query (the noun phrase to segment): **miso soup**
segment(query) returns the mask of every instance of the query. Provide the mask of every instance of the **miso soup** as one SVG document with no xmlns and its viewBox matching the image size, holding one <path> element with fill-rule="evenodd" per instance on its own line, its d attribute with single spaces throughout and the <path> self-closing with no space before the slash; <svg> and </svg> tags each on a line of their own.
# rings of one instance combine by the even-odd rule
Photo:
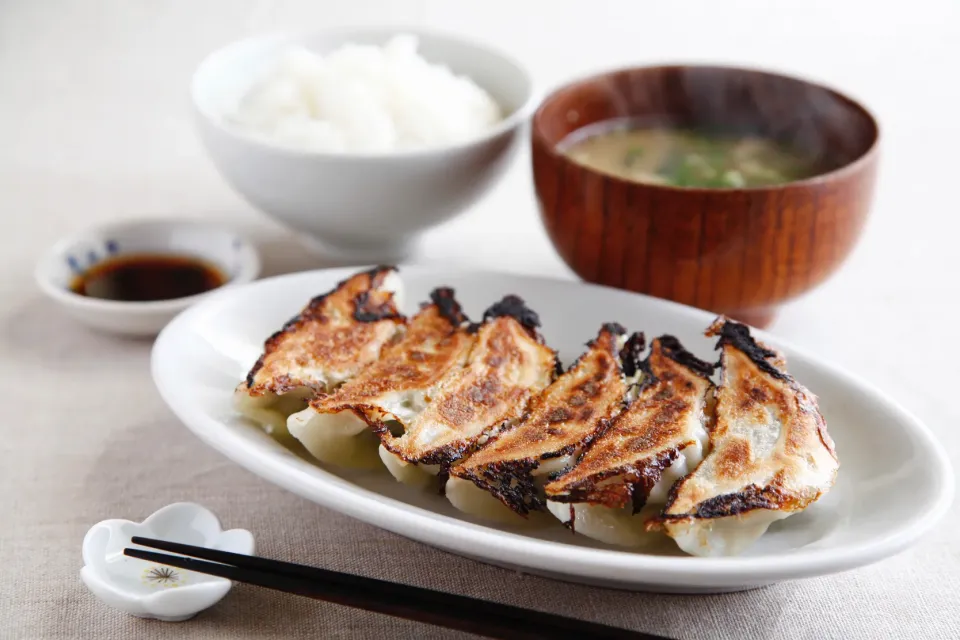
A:
<svg viewBox="0 0 960 640">
<path fill-rule="evenodd" d="M 618 177 L 636 182 L 684 187 L 717 188 L 738 188 L 777 185 L 810 177 L 822 172 L 822 168 L 810 158 L 770 139 L 754 136 L 716 134 L 690 129 L 655 127 L 632 127 L 619 122 L 601 126 L 596 126 L 575 132 L 561 148 L 565 154 L 579 164 Z"/>
</svg>

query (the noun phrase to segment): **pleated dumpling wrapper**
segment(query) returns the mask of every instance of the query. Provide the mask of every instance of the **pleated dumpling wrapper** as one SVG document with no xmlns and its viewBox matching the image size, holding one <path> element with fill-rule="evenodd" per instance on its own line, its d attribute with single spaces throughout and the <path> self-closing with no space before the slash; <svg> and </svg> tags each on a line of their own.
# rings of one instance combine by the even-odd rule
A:
<svg viewBox="0 0 960 640">
<path fill-rule="evenodd" d="M 286 423 L 288 415 L 305 408 L 310 399 L 332 391 L 378 358 L 382 349 L 403 327 L 405 320 L 399 311 L 402 283 L 394 267 L 379 267 L 353 276 L 328 293 L 312 299 L 302 311 L 266 340 L 263 353 L 234 393 L 234 405 L 240 413 L 261 425 L 267 431 L 277 436 L 287 436 Z"/>
<path fill-rule="evenodd" d="M 700 360 L 684 349 L 677 339 L 671 336 L 662 336 L 652 341 L 650 354 L 641 366 L 643 374 L 636 399 L 593 440 L 573 468 L 546 486 L 548 509 L 558 518 L 578 533 L 615 545 L 640 546 L 655 542 L 658 535 L 646 532 L 645 525 L 647 519 L 658 514 L 674 482 L 694 469 L 702 459 L 708 444 L 709 418 L 714 386 L 710 379 L 714 366 Z"/>
<path fill-rule="evenodd" d="M 402 339 L 385 347 L 380 359 L 366 368 L 331 394 L 311 400 L 309 408 L 290 416 L 287 423 L 289 430 L 313 456 L 324 462 L 346 466 L 368 467 L 381 465 L 377 451 L 380 441 L 377 433 L 392 428 L 407 428 L 429 403 L 446 375 L 464 366 L 476 337 L 467 330 L 469 322 L 456 300 L 452 288 L 438 288 L 431 293 L 431 300 L 409 322 Z"/>
<path fill-rule="evenodd" d="M 452 467 L 445 491 L 447 497 L 459 510 L 488 519 L 513 522 L 532 513 L 546 510 L 543 487 L 550 475 L 564 470 L 571 466 L 603 422 L 616 416 L 624 406 L 628 390 L 637 378 L 640 354 L 644 348 L 642 334 L 636 334 L 628 341 L 623 327 L 613 322 L 603 326 L 584 354 L 537 398 L 532 402 L 530 411 L 517 426 L 498 435 L 464 461 Z"/>
<path fill-rule="evenodd" d="M 727 556 L 740 554 L 765 533 L 771 523 L 804 510 L 832 487 L 839 467 L 834 445 L 814 396 L 785 371 L 785 360 L 779 353 L 754 340 L 747 326 L 720 318 L 708 330 L 707 335 L 718 335 L 721 352 L 721 381 L 717 391 L 716 422 L 711 434 L 711 452 L 694 472 L 677 484 L 659 521 L 651 522 L 651 528 L 662 528 L 687 553 L 700 556 Z"/>
<path fill-rule="evenodd" d="M 540 318 L 516 296 L 508 296 L 485 311 L 482 324 L 470 328 L 477 335 L 465 367 L 450 374 L 442 381 L 428 406 L 401 431 L 380 430 L 380 456 L 387 468 L 399 481 L 423 487 L 438 484 L 437 477 L 502 429 L 512 427 L 525 413 L 528 403 L 553 381 L 557 365 L 556 353 L 546 346 L 537 330 Z"/>
</svg>

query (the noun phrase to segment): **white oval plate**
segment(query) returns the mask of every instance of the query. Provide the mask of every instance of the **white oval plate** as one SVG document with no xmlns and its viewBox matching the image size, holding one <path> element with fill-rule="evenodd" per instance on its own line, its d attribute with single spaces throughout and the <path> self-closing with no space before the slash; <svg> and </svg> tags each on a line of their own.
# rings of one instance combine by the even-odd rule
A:
<svg viewBox="0 0 960 640">
<path fill-rule="evenodd" d="M 953 483 L 948 460 L 926 427 L 884 394 L 856 378 L 764 334 L 763 339 L 787 352 L 789 370 L 818 396 L 842 465 L 834 490 L 805 512 L 779 522 L 743 556 L 731 558 L 689 558 L 670 548 L 651 554 L 622 550 L 576 536 L 560 526 L 530 529 L 493 526 L 460 513 L 442 497 L 399 484 L 385 471 L 359 471 L 320 466 L 283 447 L 231 410 L 231 392 L 260 354 L 263 341 L 315 295 L 328 290 L 357 269 L 336 269 L 289 275 L 226 290 L 184 312 L 162 331 L 153 350 L 152 371 L 161 395 L 180 419 L 201 439 L 241 465 L 276 484 L 324 506 L 413 539 L 481 561 L 566 580 L 629 589 L 671 592 L 715 592 L 747 589 L 784 580 L 828 574 L 868 564 L 903 550 L 936 523 L 951 503 Z M 712 341 L 701 334 L 713 317 L 703 311 L 636 294 L 578 283 L 495 273 L 455 272 L 444 268 L 402 267 L 407 311 L 412 312 L 434 286 L 452 285 L 468 313 L 476 319 L 490 303 L 510 292 L 522 296 L 541 316 L 544 336 L 568 364 L 605 321 L 616 321 L 652 336 L 671 332 L 700 357 L 715 359 Z"/>
</svg>

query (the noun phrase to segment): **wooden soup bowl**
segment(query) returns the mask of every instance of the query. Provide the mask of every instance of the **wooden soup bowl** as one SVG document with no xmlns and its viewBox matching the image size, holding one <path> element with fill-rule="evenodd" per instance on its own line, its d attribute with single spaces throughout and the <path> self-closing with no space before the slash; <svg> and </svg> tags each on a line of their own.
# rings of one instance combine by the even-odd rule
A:
<svg viewBox="0 0 960 640">
<path fill-rule="evenodd" d="M 554 246 L 568 265 L 585 280 L 665 298 L 728 315 L 758 327 L 772 321 L 778 305 L 818 285 L 834 272 L 849 254 L 861 232 L 871 204 L 878 156 L 878 125 L 864 107 L 833 90 L 790 77 L 746 69 L 694 66 L 659 66 L 619 70 L 577 81 L 549 94 L 534 115 L 531 132 L 534 183 L 542 219 Z M 574 131 L 600 121 L 632 117 L 648 123 L 759 134 L 820 158 L 825 169 L 821 175 L 778 186 L 736 189 L 685 188 L 630 182 L 577 164 L 562 153 L 564 140 Z"/>
</svg>

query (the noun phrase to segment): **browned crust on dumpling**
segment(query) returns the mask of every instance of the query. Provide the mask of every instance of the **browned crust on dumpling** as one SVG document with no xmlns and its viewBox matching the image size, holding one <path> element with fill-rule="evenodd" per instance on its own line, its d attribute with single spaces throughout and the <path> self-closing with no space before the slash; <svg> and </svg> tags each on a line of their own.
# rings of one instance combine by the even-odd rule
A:
<svg viewBox="0 0 960 640">
<path fill-rule="evenodd" d="M 470 480 L 479 487 L 488 491 L 517 513 L 525 515 L 532 510 L 544 510 L 545 503 L 535 486 L 532 474 L 544 460 L 571 454 L 585 446 L 595 434 L 600 421 L 612 417 L 620 410 L 627 388 L 618 351 L 619 340 L 626 330 L 619 325 L 611 323 L 603 326 L 596 338 L 588 344 L 589 348 L 570 369 L 555 381 L 532 403 L 530 412 L 516 427 L 500 434 L 451 470 L 451 475 Z M 638 341 L 636 337 L 625 350 L 628 367 L 636 368 L 631 356 Z M 642 334 L 639 334 L 639 344 L 642 351 Z"/>
<path fill-rule="evenodd" d="M 746 325 L 730 321 L 721 316 L 716 319 L 706 331 L 706 336 L 719 336 L 718 349 L 729 346 L 743 353 L 763 372 L 784 383 L 795 396 L 800 412 L 815 423 L 818 436 L 823 445 L 836 461 L 835 445 L 827 430 L 825 420 L 819 410 L 816 397 L 802 385 L 797 382 L 786 370 L 786 359 L 781 353 L 754 339 Z M 761 389 L 755 389 L 750 391 L 752 399 L 761 402 L 765 401 L 766 395 Z M 743 402 L 742 407 L 745 411 L 750 406 Z M 794 445 L 798 439 L 794 437 Z M 798 430 L 795 435 L 800 435 Z"/>
<path fill-rule="evenodd" d="M 705 332 L 706 336 L 711 337 L 720 336 L 715 349 L 722 349 L 726 346 L 730 346 L 738 350 L 752 361 L 756 367 L 776 380 L 790 383 L 794 379 L 785 371 L 786 360 L 783 354 L 756 340 L 752 335 L 748 326 L 740 323 L 734 322 L 720 316 L 714 320 Z"/>
<path fill-rule="evenodd" d="M 302 311 L 266 340 L 263 353 L 247 375 L 244 391 L 254 397 L 270 391 L 279 395 L 300 387 L 307 387 L 318 393 L 329 391 L 316 380 L 298 375 L 297 371 L 313 366 L 358 371 L 376 358 L 380 347 L 390 339 L 405 320 L 395 305 L 392 292 L 382 289 L 385 278 L 396 269 L 392 267 L 379 267 L 356 275 L 339 283 L 334 290 L 312 299 Z"/>
<path fill-rule="evenodd" d="M 587 448 L 573 468 L 546 486 L 547 499 L 559 502 L 588 503 L 614 508 L 633 506 L 634 511 L 639 511 L 653 487 L 659 480 L 663 472 L 677 457 L 685 447 L 698 444 L 691 432 L 691 425 L 702 428 L 707 417 L 701 413 L 714 386 L 708 377 L 714 366 L 700 360 L 684 349 L 677 339 L 671 336 L 663 336 L 653 341 L 650 354 L 643 367 L 646 377 L 634 402 L 603 429 Z"/>
<path fill-rule="evenodd" d="M 723 494 L 709 498 L 696 505 L 695 509 L 690 514 L 663 514 L 648 526 L 652 529 L 659 529 L 663 522 L 681 521 L 689 519 L 710 519 L 734 516 L 757 509 L 794 511 L 802 509 L 806 504 L 818 498 L 821 492 L 807 492 L 803 495 L 799 495 L 786 489 L 783 485 L 782 477 L 775 477 L 773 481 L 764 487 L 752 484 L 735 493 Z"/>
<path fill-rule="evenodd" d="M 515 295 L 508 295 L 487 309 L 483 316 L 483 322 L 485 323 L 496 318 L 507 317 L 513 318 L 516 322 L 526 330 L 528 334 L 539 343 L 543 344 L 543 339 L 538 330 L 541 325 L 539 315 L 532 309 L 528 307 L 523 299 Z M 479 330 L 482 324 L 473 325 L 474 330 Z"/>
<path fill-rule="evenodd" d="M 781 354 L 754 339 L 746 326 L 720 318 L 708 330 L 707 335 L 719 335 L 718 348 L 722 349 L 722 382 L 717 392 L 716 421 L 711 436 L 712 450 L 697 469 L 674 486 L 667 505 L 659 519 L 649 524 L 650 529 L 665 526 L 669 533 L 670 523 L 687 520 L 703 520 L 736 516 L 757 509 L 793 512 L 801 510 L 817 499 L 832 485 L 838 464 L 834 445 L 813 395 L 784 370 L 785 360 Z M 778 439 L 767 454 L 755 451 L 749 440 L 733 426 L 751 424 L 757 429 L 770 429 L 771 410 L 777 423 Z M 824 480 L 819 484 L 807 485 L 801 479 L 809 477 L 813 470 Z"/>
<path fill-rule="evenodd" d="M 377 429 L 384 447 L 408 462 L 447 467 L 476 447 L 480 437 L 522 416 L 530 400 L 542 391 L 553 380 L 556 363 L 556 353 L 544 345 L 536 327 L 539 323 L 535 314 L 514 296 L 509 296 L 485 313 L 485 321 L 476 328 L 476 342 L 470 354 L 468 364 L 444 380 L 434 399 L 401 436 L 395 437 L 384 426 Z"/>
<path fill-rule="evenodd" d="M 369 420 L 375 420 L 374 414 L 382 411 L 377 401 L 390 393 L 416 389 L 426 389 L 438 383 L 450 371 L 462 365 L 474 339 L 466 330 L 468 320 L 455 298 L 453 290 L 448 288 L 438 288 L 431 293 L 431 303 L 424 305 L 419 313 L 411 319 L 402 339 L 385 347 L 380 359 L 330 395 L 314 399 L 310 405 L 319 412 L 328 413 L 349 409 Z"/>
</svg>

